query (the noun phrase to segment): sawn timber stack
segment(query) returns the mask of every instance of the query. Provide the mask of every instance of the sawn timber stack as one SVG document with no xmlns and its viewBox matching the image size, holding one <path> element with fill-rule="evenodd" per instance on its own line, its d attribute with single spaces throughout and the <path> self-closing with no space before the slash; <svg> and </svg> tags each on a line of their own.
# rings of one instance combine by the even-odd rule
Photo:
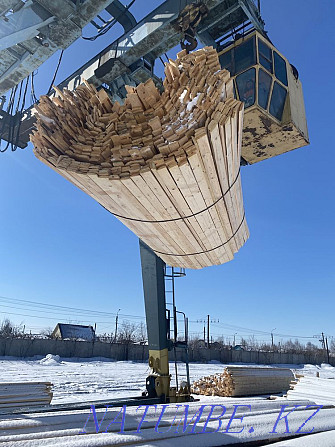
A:
<svg viewBox="0 0 335 447">
<path fill-rule="evenodd" d="M 256 395 L 273 394 L 285 392 L 290 388 L 291 381 L 295 379 L 294 373 L 290 369 L 284 368 L 272 368 L 228 366 L 223 370 L 225 372 L 206 377 L 194 382 L 191 392 L 195 394 L 219 396 L 225 397 L 238 396 L 249 396 Z"/>
<path fill-rule="evenodd" d="M 234 254 L 243 246 L 249 235 L 244 213 L 240 174 L 240 166 L 243 120 L 243 104 L 233 98 L 233 84 L 227 71 L 221 69 L 216 51 L 210 46 L 187 55 L 185 51 L 179 53 L 176 61 L 170 60 L 165 69 L 164 91 L 161 95 L 151 80 L 136 87 L 127 87 L 128 94 L 124 104 L 112 103 L 104 89 L 98 91 L 86 82 L 73 91 L 57 91 L 57 97 L 42 96 L 37 107 L 37 129 L 31 137 L 38 158 L 87 193 L 113 214 L 147 244 L 169 265 L 195 269 L 224 263 L 233 259 Z"/>
<path fill-rule="evenodd" d="M 9 409 L 25 407 L 49 405 L 52 399 L 53 394 L 51 390 L 52 384 L 49 382 L 14 382 L 10 383 L 0 383 L 0 410 L 4 410 Z"/>
</svg>

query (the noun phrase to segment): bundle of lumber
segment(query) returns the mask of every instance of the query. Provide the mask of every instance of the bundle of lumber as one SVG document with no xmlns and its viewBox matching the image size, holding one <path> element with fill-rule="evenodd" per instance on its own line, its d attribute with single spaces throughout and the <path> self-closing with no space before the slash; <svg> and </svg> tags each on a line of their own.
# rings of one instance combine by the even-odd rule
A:
<svg viewBox="0 0 335 447">
<path fill-rule="evenodd" d="M 192 393 L 197 394 L 227 397 L 234 396 L 246 396 L 270 394 L 286 392 L 290 386 L 290 382 L 294 379 L 294 374 L 290 369 L 282 368 L 234 367 L 236 366 L 229 366 L 225 368 L 223 373 L 217 374 L 203 378 L 193 383 L 192 389 Z"/>
<path fill-rule="evenodd" d="M 52 384 L 49 382 L 15 382 L 11 383 L 0 383 L 0 409 L 8 409 L 27 406 L 42 406 L 49 405 L 52 399 L 53 394 L 51 391 Z"/>
<path fill-rule="evenodd" d="M 316 377 L 308 376 L 300 376 L 293 380 L 290 385 L 290 388 L 287 393 L 287 398 L 294 400 L 311 400 L 317 404 L 324 405 L 335 405 L 335 379 L 324 379 Z"/>
<path fill-rule="evenodd" d="M 240 174 L 240 166 L 244 105 L 233 97 L 233 84 L 228 71 L 220 69 L 217 52 L 210 46 L 190 54 L 179 53 L 176 61 L 170 60 L 165 69 L 164 92 L 160 93 L 151 80 L 136 87 L 127 87 L 128 93 L 124 104 L 112 103 L 105 90 L 98 91 L 86 81 L 73 92 L 65 89 L 52 99 L 43 95 L 37 108 L 37 129 L 31 136 L 37 157 L 92 197 L 117 217 L 169 265 L 190 268 L 199 268 L 229 262 L 246 241 L 249 235 L 244 213 Z"/>
</svg>

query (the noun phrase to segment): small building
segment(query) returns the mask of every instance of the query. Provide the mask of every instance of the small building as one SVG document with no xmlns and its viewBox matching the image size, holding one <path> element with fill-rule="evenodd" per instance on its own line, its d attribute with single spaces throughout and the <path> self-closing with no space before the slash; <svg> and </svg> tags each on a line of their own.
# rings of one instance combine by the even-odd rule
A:
<svg viewBox="0 0 335 447">
<path fill-rule="evenodd" d="M 68 339 L 84 341 L 94 341 L 95 337 L 95 332 L 92 326 L 77 325 L 71 324 L 58 323 L 55 328 L 50 338 L 57 339 Z"/>
<path fill-rule="evenodd" d="M 246 349 L 241 345 L 234 345 L 236 346 L 232 346 L 231 349 L 235 351 L 243 351 Z"/>
</svg>

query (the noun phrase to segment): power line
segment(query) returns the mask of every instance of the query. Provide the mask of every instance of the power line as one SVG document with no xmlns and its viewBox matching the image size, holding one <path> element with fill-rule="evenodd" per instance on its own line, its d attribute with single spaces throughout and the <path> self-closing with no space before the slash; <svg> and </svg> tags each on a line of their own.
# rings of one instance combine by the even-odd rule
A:
<svg viewBox="0 0 335 447">
<path fill-rule="evenodd" d="M 78 320 L 91 323 L 94 319 L 96 323 L 110 325 L 114 320 L 117 313 L 80 308 L 50 304 L 29 300 L 25 300 L 0 296 L 0 306 L 24 311 L 31 310 L 38 313 L 47 312 L 53 316 L 32 315 L 23 313 L 7 312 L 0 312 L 2 314 L 14 315 L 19 316 L 49 320 L 58 320 L 64 318 L 64 313 L 68 317 L 70 311 L 72 319 L 78 316 Z M 272 334 L 269 332 L 216 322 L 212 321 L 215 331 L 213 335 L 228 337 L 232 337 L 234 334 L 226 334 L 227 330 L 239 331 L 238 336 L 243 337 L 264 337 Z M 273 335 L 277 337 L 293 338 L 298 339 L 315 339 L 315 336 L 299 335 L 275 333 Z M 124 320 L 145 320 L 144 316 L 124 314 L 118 316 Z M 193 324 L 203 324 L 203 319 L 188 321 Z M 217 333 L 218 329 L 223 328 L 225 333 Z M 100 321 L 96 319 L 103 318 L 111 321 Z M 81 320 L 81 317 L 86 318 L 90 320 Z M 201 331 L 192 331 L 192 333 L 198 333 Z M 29 306 L 28 308 L 23 306 Z"/>
<path fill-rule="evenodd" d="M 59 321 L 59 318 L 48 317 L 46 316 L 31 315 L 16 313 L 8 312 L 4 312 L 0 311 L 1 314 L 8 315 L 22 316 L 24 317 L 39 318 L 44 320 L 48 320 Z M 92 322 L 92 318 L 91 320 L 82 320 L 80 321 L 87 322 Z M 101 322 L 96 322 L 99 323 Z"/>
<path fill-rule="evenodd" d="M 46 310 L 50 309 L 56 311 L 73 311 L 78 313 L 82 313 L 86 315 L 93 316 L 102 316 L 107 317 L 105 316 L 115 317 L 116 313 L 111 312 L 99 311 L 96 310 L 79 308 L 64 306 L 48 304 L 39 302 L 14 298 L 10 298 L 2 296 L 0 296 L 0 302 L 2 301 L 11 303 L 12 302 L 19 304 L 21 303 L 26 304 L 33 307 L 37 307 L 44 308 Z M 145 317 L 137 315 L 119 314 L 121 318 L 140 319 L 145 319 Z"/>
<path fill-rule="evenodd" d="M 0 311 L 0 314 L 7 315 L 23 316 L 24 317 L 37 318 L 41 319 L 46 320 L 58 321 L 59 323 L 60 318 L 43 316 L 37 315 L 31 315 L 18 313 L 6 312 Z M 69 317 L 63 319 L 66 320 L 74 320 L 79 321 L 83 323 L 88 323 L 92 324 L 93 321 L 98 324 L 104 324 L 108 325 L 113 323 L 113 320 L 107 321 L 101 321 L 95 320 L 95 318 L 94 317 L 89 320 L 84 320 L 73 317 Z M 127 321 L 124 318 L 123 321 Z"/>
<path fill-rule="evenodd" d="M 254 335 L 258 336 L 271 335 L 271 332 L 264 331 L 253 329 L 243 327 L 232 325 L 221 323 L 213 323 L 213 325 L 224 328 L 225 329 L 237 330 L 246 332 L 250 332 L 250 334 L 243 334 L 245 336 L 249 336 Z M 315 338 L 314 336 L 310 336 L 298 335 L 289 334 L 273 333 L 273 335 L 280 337 L 286 337 L 306 339 L 311 339 Z M 190 323 L 201 323 L 201 320 L 190 320 Z"/>
<path fill-rule="evenodd" d="M 247 328 L 238 326 L 221 323 L 213 323 L 220 327 L 222 327 L 226 329 L 237 330 L 254 333 L 252 334 L 258 333 L 261 335 L 267 335 L 271 333 L 269 332 L 252 329 Z M 195 320 L 197 321 L 192 320 L 189 322 L 196 323 L 201 321 L 199 320 Z"/>
<path fill-rule="evenodd" d="M 7 308 L 27 311 L 32 310 L 36 311 L 34 312 L 44 313 L 44 315 L 47 311 L 49 316 L 51 312 L 47 309 L 33 309 L 25 307 L 18 307 L 7 304 L 0 303 L 2 308 L 6 307 Z M 96 316 L 92 311 L 92 314 L 89 314 L 82 312 L 76 312 L 71 314 L 71 315 L 81 317 L 86 317 L 89 315 L 93 318 Z M 53 315 L 59 315 L 63 314 L 68 316 L 70 312 L 63 310 L 58 310 L 57 313 L 53 313 Z M 101 317 L 101 314 L 97 316 Z"/>
</svg>

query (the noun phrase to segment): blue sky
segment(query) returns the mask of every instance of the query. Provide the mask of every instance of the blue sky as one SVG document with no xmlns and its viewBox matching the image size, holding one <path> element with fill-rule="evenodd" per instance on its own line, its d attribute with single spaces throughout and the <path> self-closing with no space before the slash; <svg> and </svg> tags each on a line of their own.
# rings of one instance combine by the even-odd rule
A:
<svg viewBox="0 0 335 447">
<path fill-rule="evenodd" d="M 187 276 L 177 282 L 177 305 L 194 321 L 205 318 L 208 313 L 221 323 L 212 325 L 212 335 L 239 336 L 255 333 L 259 339 L 270 341 L 271 329 L 277 334 L 311 336 L 323 332 L 335 336 L 333 317 L 335 309 L 334 178 L 334 61 L 330 51 L 334 46 L 333 20 L 335 5 L 332 0 L 323 0 L 317 8 L 314 0 L 262 0 L 262 13 L 270 38 L 280 51 L 298 68 L 303 86 L 311 146 L 241 169 L 246 214 L 251 237 L 231 263 L 196 271 L 187 270 Z M 0 154 L 0 260 L 0 296 L 111 313 L 121 308 L 120 314 L 144 316 L 138 240 L 130 231 L 89 197 L 37 160 L 30 144 L 27 149 Z M 98 332 L 111 332 L 115 329 L 112 315 L 96 314 L 91 318 L 73 311 L 55 311 L 41 312 L 31 304 L 11 303 L 0 298 L 0 320 L 6 316 L 36 333 L 43 327 L 54 326 L 58 321 L 97 322 Z M 104 37 L 93 42 L 79 40 L 65 51 L 57 78 L 59 82 L 122 33 L 118 25 Z M 36 78 L 37 93 L 42 94 L 48 89 L 58 58 L 58 53 L 41 67 Z M 137 0 L 131 10 L 138 20 L 161 2 Z M 191 323 L 191 332 L 201 332 L 202 324 Z M 86 28 L 84 35 L 94 34 L 94 29 Z"/>
</svg>

